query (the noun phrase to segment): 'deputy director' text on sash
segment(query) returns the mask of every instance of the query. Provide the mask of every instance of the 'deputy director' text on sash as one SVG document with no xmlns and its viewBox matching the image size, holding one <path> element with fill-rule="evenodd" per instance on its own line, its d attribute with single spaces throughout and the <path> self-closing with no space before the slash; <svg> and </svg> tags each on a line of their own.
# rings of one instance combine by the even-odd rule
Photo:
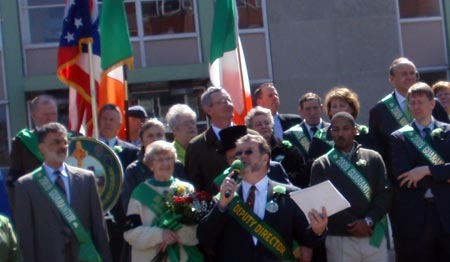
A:
<svg viewBox="0 0 450 262">
<path fill-rule="evenodd" d="M 94 245 L 90 236 L 83 226 L 75 213 L 71 208 L 66 199 L 62 194 L 59 189 L 55 186 L 47 176 L 42 166 L 35 170 L 32 174 L 34 180 L 37 181 L 44 193 L 50 200 L 54 205 L 74 234 L 77 240 L 79 245 L 79 249 L 78 260 L 85 262 L 101 262 L 102 260 L 99 254 Z"/>
<path fill-rule="evenodd" d="M 438 165 L 443 164 L 445 163 L 444 159 L 440 156 L 438 152 L 437 153 L 431 145 L 430 145 L 416 132 L 412 126 L 408 125 L 400 129 L 400 131 L 416 149 L 419 152 L 423 155 L 426 160 L 433 165 Z"/>
<path fill-rule="evenodd" d="M 292 253 L 290 247 L 282 237 L 282 236 L 261 219 L 244 203 L 242 203 L 241 199 L 237 196 L 235 196 L 229 205 L 227 210 L 230 215 L 247 231 L 254 236 L 265 246 L 278 257 L 283 260 L 293 260 Z"/>
<path fill-rule="evenodd" d="M 392 94 L 389 94 L 381 100 L 387 108 L 388 110 L 401 127 L 402 127 L 408 124 L 409 122 L 405 115 L 400 108 L 396 102 Z"/>
<path fill-rule="evenodd" d="M 364 196 L 368 203 L 372 202 L 373 192 L 367 180 L 351 162 L 340 153 L 340 151 L 333 147 L 327 154 L 327 156 L 333 164 L 334 164 L 339 168 L 342 173 L 346 175 L 360 191 Z M 380 247 L 383 237 L 383 236 L 387 234 L 387 228 L 388 228 L 386 215 L 383 218 L 375 224 L 374 230 L 372 235 L 370 239 L 370 244 L 376 247 Z"/>
</svg>

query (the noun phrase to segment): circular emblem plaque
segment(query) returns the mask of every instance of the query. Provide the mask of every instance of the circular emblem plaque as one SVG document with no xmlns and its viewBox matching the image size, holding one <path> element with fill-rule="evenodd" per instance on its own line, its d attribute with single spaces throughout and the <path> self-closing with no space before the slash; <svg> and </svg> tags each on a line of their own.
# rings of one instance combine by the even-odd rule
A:
<svg viewBox="0 0 450 262">
<path fill-rule="evenodd" d="M 123 171 L 120 160 L 114 151 L 104 143 L 95 139 L 87 137 L 73 137 L 70 142 L 69 147 L 69 156 L 66 162 L 70 165 L 90 170 L 95 173 L 97 187 L 103 207 L 104 211 L 105 212 L 109 211 L 119 199 L 122 190 L 123 176 Z"/>
</svg>

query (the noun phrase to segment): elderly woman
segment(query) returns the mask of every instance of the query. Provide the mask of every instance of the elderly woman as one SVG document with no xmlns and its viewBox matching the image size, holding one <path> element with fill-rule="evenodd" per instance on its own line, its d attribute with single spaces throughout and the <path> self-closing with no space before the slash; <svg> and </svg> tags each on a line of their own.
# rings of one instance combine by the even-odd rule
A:
<svg viewBox="0 0 450 262">
<path fill-rule="evenodd" d="M 125 211 L 127 210 L 127 206 L 129 202 L 130 196 L 135 187 L 139 184 L 147 179 L 152 177 L 153 173 L 148 166 L 144 164 L 142 160 L 145 152 L 145 148 L 153 142 L 160 140 L 165 140 L 165 128 L 163 123 L 156 119 L 148 119 L 142 126 L 139 133 L 140 139 L 142 143 L 141 149 L 138 155 L 138 159 L 130 164 L 127 168 L 125 172 L 124 181 L 122 189 L 121 201 Z M 180 162 L 176 162 L 175 167 L 174 175 L 180 178 L 185 179 L 184 167 Z"/>
<path fill-rule="evenodd" d="M 281 140 L 275 136 L 273 131 L 274 121 L 270 109 L 265 108 L 258 106 L 256 106 L 248 113 L 245 119 L 246 125 L 247 127 L 256 131 L 267 141 L 271 148 L 271 160 L 278 162 L 283 166 L 289 176 L 290 183 L 300 187 L 305 187 L 309 178 L 309 174 L 306 173 L 306 169 L 304 157 L 298 149 L 292 146 L 290 142 Z"/>
<path fill-rule="evenodd" d="M 192 185 L 186 182 L 181 181 L 173 177 L 174 167 L 176 159 L 176 151 L 174 147 L 171 143 L 164 141 L 155 141 L 147 147 L 143 160 L 150 168 L 153 172 L 154 176 L 138 185 L 132 193 L 127 212 L 128 220 L 128 229 L 124 234 L 124 238 L 132 246 L 132 261 L 188 261 L 201 261 L 202 257 L 192 257 L 193 254 L 199 254 L 195 247 L 198 243 L 196 236 L 196 225 L 185 225 L 178 222 L 178 218 L 174 217 L 165 204 L 168 193 L 179 192 L 191 193 L 195 191 Z"/>
<path fill-rule="evenodd" d="M 339 86 L 331 89 L 325 96 L 325 110 L 331 120 L 332 116 L 339 112 L 346 112 L 352 115 L 356 119 L 359 113 L 360 105 L 357 94 L 345 86 Z M 329 126 L 318 131 L 311 142 L 309 150 L 309 156 L 313 159 L 315 159 L 326 153 L 334 146 L 334 142 L 331 136 Z M 358 128 L 358 132 L 355 138 L 357 142 L 363 145 L 363 147 L 370 148 L 372 147 L 368 128 L 367 126 L 357 124 Z"/>
<path fill-rule="evenodd" d="M 173 143 L 176 149 L 177 153 L 178 160 L 182 162 L 184 166 L 185 160 L 185 156 L 186 150 L 190 140 L 195 137 L 198 133 L 197 129 L 196 122 L 197 117 L 195 112 L 188 106 L 183 104 L 174 104 L 168 111 L 166 115 L 166 121 L 168 125 L 174 136 L 174 140 Z"/>
<path fill-rule="evenodd" d="M 450 119 L 450 82 L 446 81 L 439 81 L 432 86 L 432 89 L 435 96 L 439 101 L 444 108 Z"/>
</svg>

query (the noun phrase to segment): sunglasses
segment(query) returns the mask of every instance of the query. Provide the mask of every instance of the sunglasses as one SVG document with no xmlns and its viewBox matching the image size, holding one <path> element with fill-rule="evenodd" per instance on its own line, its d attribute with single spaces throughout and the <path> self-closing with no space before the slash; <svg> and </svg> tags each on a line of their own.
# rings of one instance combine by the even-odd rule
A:
<svg viewBox="0 0 450 262">
<path fill-rule="evenodd" d="M 243 154 L 247 156 L 251 155 L 252 153 L 253 155 L 253 150 L 251 149 L 246 149 L 248 150 L 241 151 L 237 151 L 235 154 L 236 157 L 239 157 Z"/>
</svg>

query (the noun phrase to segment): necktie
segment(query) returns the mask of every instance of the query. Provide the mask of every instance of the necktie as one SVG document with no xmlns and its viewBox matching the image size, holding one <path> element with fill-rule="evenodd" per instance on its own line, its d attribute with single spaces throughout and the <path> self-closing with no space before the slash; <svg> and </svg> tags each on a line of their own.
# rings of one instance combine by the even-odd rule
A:
<svg viewBox="0 0 450 262">
<path fill-rule="evenodd" d="M 57 170 L 53 172 L 56 177 L 55 184 L 60 190 L 62 194 L 66 197 L 67 197 L 66 193 L 66 189 L 63 181 L 61 175 L 62 177 L 62 173 L 59 171 Z"/>
<path fill-rule="evenodd" d="M 411 122 L 413 120 L 410 110 L 408 103 L 409 102 L 405 99 L 403 102 L 403 108 L 404 114 L 408 122 Z"/>
<path fill-rule="evenodd" d="M 246 202 L 246 203 L 249 207 L 252 211 L 254 207 L 255 198 L 255 194 L 256 186 L 254 185 L 252 185 L 249 190 L 248 195 Z"/>
<path fill-rule="evenodd" d="M 428 127 L 427 127 L 422 130 L 423 134 L 423 138 L 428 142 L 432 141 L 431 140 L 431 129 Z"/>
<path fill-rule="evenodd" d="M 311 138 L 314 137 L 315 134 L 318 130 L 318 128 L 314 126 L 315 127 L 311 127 L 310 130 L 311 134 L 312 132 L 311 137 Z"/>
</svg>

